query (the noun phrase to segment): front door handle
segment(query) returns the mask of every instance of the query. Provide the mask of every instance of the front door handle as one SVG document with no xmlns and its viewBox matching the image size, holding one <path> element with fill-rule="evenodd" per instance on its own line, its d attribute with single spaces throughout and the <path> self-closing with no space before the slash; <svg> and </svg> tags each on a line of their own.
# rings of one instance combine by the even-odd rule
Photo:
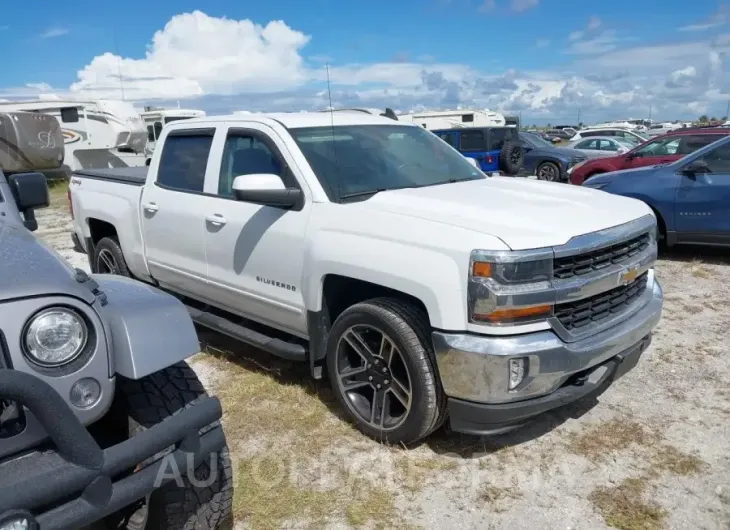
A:
<svg viewBox="0 0 730 530">
<path fill-rule="evenodd" d="M 219 214 L 212 214 L 214 215 L 209 215 L 205 217 L 205 220 L 210 223 L 216 226 L 221 226 L 225 225 L 227 221 L 224 217 Z"/>
<path fill-rule="evenodd" d="M 158 207 L 155 202 L 153 202 L 143 205 L 143 207 L 146 211 L 153 212 L 157 212 L 159 208 Z"/>
</svg>

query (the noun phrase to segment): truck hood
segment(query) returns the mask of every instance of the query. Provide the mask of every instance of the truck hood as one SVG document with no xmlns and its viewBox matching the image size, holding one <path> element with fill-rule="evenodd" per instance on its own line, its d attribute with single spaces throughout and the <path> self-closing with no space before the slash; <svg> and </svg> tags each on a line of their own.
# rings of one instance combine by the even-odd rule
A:
<svg viewBox="0 0 730 530">
<path fill-rule="evenodd" d="M 23 227 L 0 221 L 0 262 L 2 266 L 2 274 L 0 274 L 0 302 L 14 299 L 45 295 L 57 295 L 72 296 L 90 303 L 96 298 L 89 288 L 75 280 L 75 270 L 53 250 Z"/>
<path fill-rule="evenodd" d="M 595 190 L 564 184 L 510 177 L 492 177 L 485 179 L 418 188 L 386 191 L 377 194 L 360 204 L 365 208 L 434 221 L 487 234 L 499 238 L 512 250 L 520 250 L 561 245 L 566 243 L 573 237 L 623 224 L 652 213 L 649 207 L 640 201 Z"/>
</svg>

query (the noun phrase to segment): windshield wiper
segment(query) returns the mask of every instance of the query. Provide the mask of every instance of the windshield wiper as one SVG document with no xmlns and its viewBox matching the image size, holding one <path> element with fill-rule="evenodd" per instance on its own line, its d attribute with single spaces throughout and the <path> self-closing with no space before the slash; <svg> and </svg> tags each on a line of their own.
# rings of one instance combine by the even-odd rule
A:
<svg viewBox="0 0 730 530">
<path fill-rule="evenodd" d="M 407 189 L 411 189 L 420 187 L 422 186 L 402 186 L 398 187 L 380 188 L 375 189 L 358 191 L 345 194 L 340 196 L 340 200 L 348 199 L 349 198 L 353 198 L 370 195 L 374 195 L 381 192 L 394 190 Z"/>
</svg>

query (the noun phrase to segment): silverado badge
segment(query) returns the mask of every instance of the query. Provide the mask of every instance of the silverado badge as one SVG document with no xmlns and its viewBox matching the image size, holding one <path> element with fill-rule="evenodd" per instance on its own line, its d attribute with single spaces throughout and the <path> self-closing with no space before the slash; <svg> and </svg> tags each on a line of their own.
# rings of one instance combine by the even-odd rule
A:
<svg viewBox="0 0 730 530">
<path fill-rule="evenodd" d="M 633 281 L 638 277 L 639 273 L 638 267 L 637 268 L 629 269 L 623 273 L 620 277 L 619 283 L 622 285 L 627 285 Z"/>
</svg>

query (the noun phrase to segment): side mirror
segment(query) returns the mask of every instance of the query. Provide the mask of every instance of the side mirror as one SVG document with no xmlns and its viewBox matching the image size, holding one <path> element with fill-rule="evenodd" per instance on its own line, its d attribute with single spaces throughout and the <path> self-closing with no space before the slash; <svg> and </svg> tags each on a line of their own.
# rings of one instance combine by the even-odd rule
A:
<svg viewBox="0 0 730 530">
<path fill-rule="evenodd" d="M 710 173 L 709 165 L 704 161 L 700 159 L 696 159 L 682 169 L 681 173 L 689 177 L 694 178 L 696 175 Z"/>
<path fill-rule="evenodd" d="M 468 162 L 473 166 L 478 169 L 480 169 L 480 168 L 476 160 L 476 159 L 469 157 L 464 157 L 466 160 Z"/>
<path fill-rule="evenodd" d="M 38 226 L 35 216 L 34 209 L 48 207 L 50 203 L 48 188 L 46 178 L 42 173 L 35 172 L 11 175 L 8 179 L 8 183 L 10 188 L 18 210 L 22 213 L 25 219 L 24 223 L 27 229 L 32 231 L 37 230 Z"/>
<path fill-rule="evenodd" d="M 617 153 L 620 154 L 624 154 L 628 152 L 628 149 L 624 147 L 620 147 L 617 149 Z"/>
<path fill-rule="evenodd" d="M 236 177 L 233 182 L 232 189 L 236 200 L 285 209 L 292 208 L 300 202 L 302 195 L 301 190 L 296 188 L 287 188 L 279 176 L 272 174 L 250 174 Z"/>
</svg>

